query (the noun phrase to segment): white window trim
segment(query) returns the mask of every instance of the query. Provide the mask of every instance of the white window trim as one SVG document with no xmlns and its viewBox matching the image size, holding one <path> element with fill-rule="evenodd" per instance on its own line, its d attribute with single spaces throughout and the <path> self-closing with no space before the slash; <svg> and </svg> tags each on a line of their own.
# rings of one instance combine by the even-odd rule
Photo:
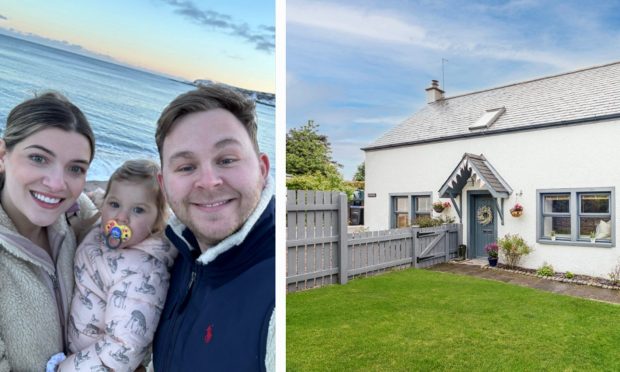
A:
<svg viewBox="0 0 620 372">
<path fill-rule="evenodd" d="M 608 248 L 615 247 L 616 238 L 615 219 L 615 187 L 602 187 L 598 188 L 569 188 L 547 189 L 536 189 L 536 243 L 554 245 L 595 247 Z M 590 241 L 578 240 L 578 236 L 579 232 L 577 231 L 579 211 L 579 203 L 578 194 L 589 193 L 604 193 L 610 193 L 611 238 L 610 241 L 590 243 Z M 570 201 L 571 235 L 571 240 L 557 240 L 553 241 L 543 235 L 543 205 L 542 198 L 544 194 L 570 194 Z"/>
<path fill-rule="evenodd" d="M 502 114 L 506 111 L 505 107 L 501 107 L 497 108 L 491 109 L 485 111 L 481 117 L 473 124 L 467 129 L 471 130 L 486 129 L 493 125 Z"/>
</svg>

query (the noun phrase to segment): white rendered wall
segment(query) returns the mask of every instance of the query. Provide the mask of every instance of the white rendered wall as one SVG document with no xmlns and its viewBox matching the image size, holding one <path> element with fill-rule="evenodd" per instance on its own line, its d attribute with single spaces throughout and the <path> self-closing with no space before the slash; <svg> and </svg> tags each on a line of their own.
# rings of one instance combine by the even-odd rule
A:
<svg viewBox="0 0 620 372">
<path fill-rule="evenodd" d="M 544 189 L 617 187 L 614 194 L 616 220 L 612 222 L 612 234 L 618 239 L 618 225 L 620 181 L 620 120 L 614 120 L 590 124 L 486 136 L 366 152 L 365 224 L 372 230 L 386 229 L 390 227 L 390 193 L 433 192 L 433 202 L 438 200 L 438 191 L 461 160 L 464 153 L 483 154 L 513 190 L 513 194 L 505 201 L 504 225 L 498 222 L 498 239 L 508 233 L 518 233 L 534 248 L 534 252 L 524 258 L 520 266 L 537 269 L 545 262 L 552 264 L 555 270 L 606 277 L 620 258 L 619 247 L 608 248 L 553 245 L 536 242 L 536 190 Z M 463 191 L 463 239 L 467 244 L 468 220 L 467 191 L 480 188 L 469 184 Z M 524 214 L 518 218 L 511 217 L 509 210 L 517 200 L 524 206 Z M 451 208 L 447 214 L 457 217 L 455 210 Z M 367 197 L 374 192 L 377 197 Z M 516 196 L 521 191 L 522 197 Z"/>
</svg>

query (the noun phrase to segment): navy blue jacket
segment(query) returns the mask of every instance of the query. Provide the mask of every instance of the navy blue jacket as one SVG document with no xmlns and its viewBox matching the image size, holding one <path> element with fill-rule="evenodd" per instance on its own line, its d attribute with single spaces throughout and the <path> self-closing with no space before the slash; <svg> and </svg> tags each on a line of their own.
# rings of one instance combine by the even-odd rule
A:
<svg viewBox="0 0 620 372">
<path fill-rule="evenodd" d="M 275 201 L 272 197 L 267 207 L 258 219 L 242 243 L 223 252 L 206 265 L 196 261 L 201 253 L 196 239 L 189 229 L 184 228 L 182 240 L 169 225 L 166 230 L 166 236 L 180 250 L 171 273 L 171 282 L 167 298 L 153 343 L 153 358 L 155 371 L 265 371 L 265 352 L 269 323 L 275 304 L 275 230 L 274 217 Z M 193 251 L 187 244 L 193 245 Z"/>
</svg>

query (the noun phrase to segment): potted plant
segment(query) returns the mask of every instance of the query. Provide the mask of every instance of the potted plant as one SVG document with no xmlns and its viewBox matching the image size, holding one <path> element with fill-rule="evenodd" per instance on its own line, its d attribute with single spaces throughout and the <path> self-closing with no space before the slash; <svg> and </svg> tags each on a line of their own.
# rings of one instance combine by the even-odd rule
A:
<svg viewBox="0 0 620 372">
<path fill-rule="evenodd" d="M 515 217 L 519 217 L 522 215 L 523 211 L 523 207 L 520 203 L 516 203 L 510 210 L 512 216 Z"/>
<path fill-rule="evenodd" d="M 595 231 L 591 231 L 589 235 L 590 239 L 591 244 L 592 243 L 595 243 L 596 239 L 596 235 Z"/>
<path fill-rule="evenodd" d="M 446 201 L 447 202 L 436 201 L 438 202 L 434 202 L 432 205 L 433 210 L 438 213 L 442 213 L 443 211 L 451 206 L 450 202 Z"/>
<path fill-rule="evenodd" d="M 485 251 L 487 252 L 488 258 L 489 266 L 494 267 L 497 265 L 498 261 L 498 256 L 499 248 L 497 243 L 493 242 L 494 243 L 490 243 L 485 246 Z"/>
<path fill-rule="evenodd" d="M 556 234 L 554 230 L 552 230 L 551 229 L 550 234 L 551 241 L 555 241 L 556 239 Z"/>
</svg>

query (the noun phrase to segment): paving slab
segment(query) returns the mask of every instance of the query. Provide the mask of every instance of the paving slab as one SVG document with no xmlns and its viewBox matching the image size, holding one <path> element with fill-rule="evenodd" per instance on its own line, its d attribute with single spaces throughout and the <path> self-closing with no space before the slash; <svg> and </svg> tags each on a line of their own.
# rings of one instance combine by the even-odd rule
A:
<svg viewBox="0 0 620 372">
<path fill-rule="evenodd" d="M 573 283 L 567 283 L 545 279 L 499 269 L 485 268 L 484 261 L 464 261 L 460 262 L 453 262 L 438 264 L 427 269 L 430 270 L 478 277 L 542 290 L 560 294 L 617 304 L 620 304 L 620 290 L 608 289 Z"/>
</svg>

